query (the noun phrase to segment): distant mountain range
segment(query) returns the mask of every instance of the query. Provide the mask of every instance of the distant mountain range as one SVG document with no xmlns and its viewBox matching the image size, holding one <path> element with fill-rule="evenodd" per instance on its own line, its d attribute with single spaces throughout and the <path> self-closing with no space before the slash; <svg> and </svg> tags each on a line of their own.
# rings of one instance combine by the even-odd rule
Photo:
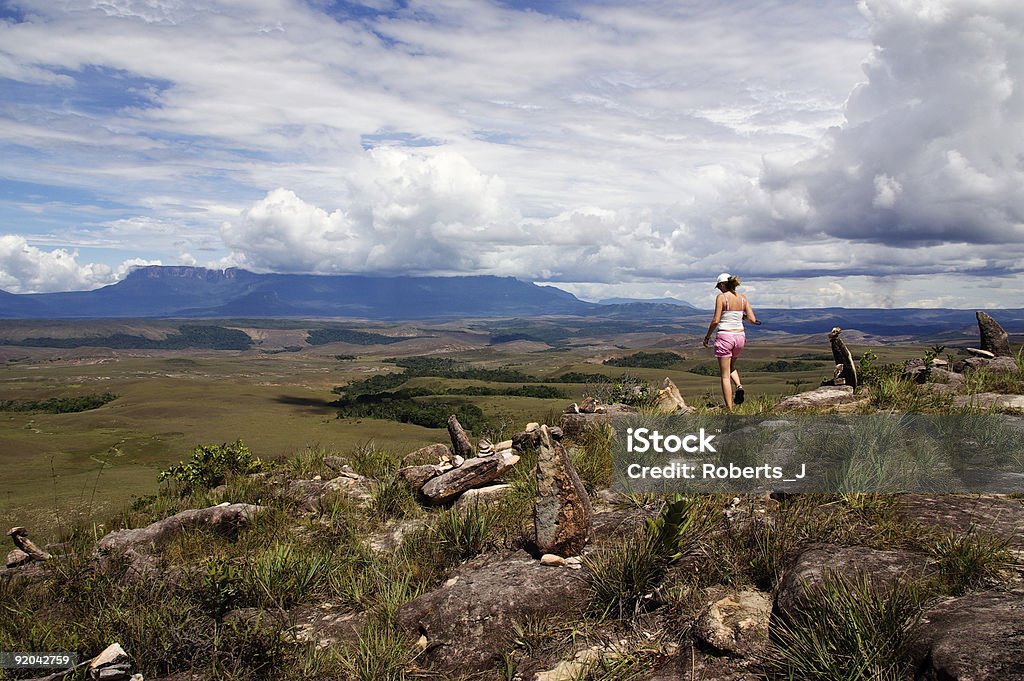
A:
<svg viewBox="0 0 1024 681">
<path fill-rule="evenodd" d="M 457 277 L 410 277 L 328 276 L 285 274 L 258 274 L 239 269 L 215 270 L 193 267 L 150 266 L 133 270 L 123 281 L 92 291 L 16 295 L 4 292 L 0 299 L 0 317 L 51 319 L 94 318 L 348 317 L 379 319 L 404 319 L 551 314 L 584 314 L 597 306 L 554 287 L 539 286 L 509 277 L 479 276 Z"/>
<path fill-rule="evenodd" d="M 594 319 L 586 325 L 591 327 L 600 319 L 609 320 L 608 332 L 643 331 L 655 328 L 702 334 L 711 312 L 672 298 L 654 300 L 612 299 L 598 303 L 585 302 L 557 288 L 496 276 L 422 277 L 326 276 L 289 274 L 259 274 L 239 269 L 215 270 L 193 267 L 150 266 L 136 269 L 118 283 L 92 291 L 34 294 L 14 294 L 0 290 L 0 318 L 21 319 L 160 318 L 174 319 L 277 318 L 328 318 L 341 317 L 383 320 L 406 320 L 486 317 L 524 318 L 559 315 Z M 977 333 L 974 310 L 934 309 L 866 309 L 820 308 L 816 309 L 758 309 L 758 316 L 766 323 L 752 333 L 819 334 L 837 326 L 876 335 L 950 338 Z M 991 311 L 1009 333 L 1024 333 L 1024 309 Z"/>
<path fill-rule="evenodd" d="M 685 301 L 674 298 L 667 297 L 665 298 L 644 299 L 628 298 L 609 298 L 598 301 L 598 304 L 605 305 L 613 305 L 634 303 L 655 304 L 663 304 L 674 305 L 686 308 L 697 309 L 695 306 Z"/>
</svg>

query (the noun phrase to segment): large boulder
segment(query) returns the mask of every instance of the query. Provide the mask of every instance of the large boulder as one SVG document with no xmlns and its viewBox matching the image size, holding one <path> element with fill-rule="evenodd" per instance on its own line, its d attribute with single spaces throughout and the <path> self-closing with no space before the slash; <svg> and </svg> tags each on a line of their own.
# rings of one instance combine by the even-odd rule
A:
<svg viewBox="0 0 1024 681">
<path fill-rule="evenodd" d="M 917 672 L 915 678 L 924 681 L 980 681 L 984 679 L 998 679 L 1002 681 L 1024 681 L 1024 589 L 1018 588 L 1008 592 L 984 592 L 947 600 L 934 605 L 923 613 L 918 623 L 910 632 L 909 647 Z"/>
<path fill-rule="evenodd" d="M 442 587 L 403 605 L 396 615 L 401 628 L 412 638 L 426 637 L 427 647 L 419 661 L 449 678 L 470 674 L 495 666 L 501 657 L 501 652 L 511 645 L 510 634 L 514 624 L 530 617 L 558 616 L 580 608 L 590 596 L 584 570 L 553 569 L 544 566 L 524 551 L 489 556 L 465 565 Z"/>
<path fill-rule="evenodd" d="M 982 311 L 976 311 L 976 317 L 978 322 L 981 342 L 980 341 L 981 349 L 991 352 L 998 357 L 999 356 L 1008 357 L 1012 356 L 1009 344 L 1009 340 L 1007 332 L 989 315 Z"/>
<path fill-rule="evenodd" d="M 587 543 L 594 507 L 564 445 L 552 436 L 547 426 L 541 426 L 540 450 L 536 470 L 537 491 L 534 510 L 535 538 L 536 547 L 542 553 L 551 553 L 563 556 L 577 555 Z"/>
<path fill-rule="evenodd" d="M 520 457 L 512 452 L 502 452 L 497 455 L 468 459 L 460 466 L 428 480 L 420 490 L 421 495 L 433 503 L 440 504 L 450 502 L 467 490 L 485 485 L 496 479 L 519 461 Z"/>
<path fill-rule="evenodd" d="M 929 568 L 929 559 L 925 556 L 904 551 L 889 551 L 858 547 L 848 547 L 820 544 L 807 547 L 788 570 L 784 573 L 775 596 L 774 615 L 789 618 L 808 604 L 813 598 L 815 590 L 820 588 L 829 574 L 852 581 L 862 575 L 866 577 L 874 588 L 883 591 L 891 590 L 899 580 L 924 575 Z"/>
<path fill-rule="evenodd" d="M 779 403 L 777 408 L 782 411 L 797 411 L 838 406 L 855 400 L 854 387 L 847 385 L 824 386 L 792 396 Z"/>
</svg>

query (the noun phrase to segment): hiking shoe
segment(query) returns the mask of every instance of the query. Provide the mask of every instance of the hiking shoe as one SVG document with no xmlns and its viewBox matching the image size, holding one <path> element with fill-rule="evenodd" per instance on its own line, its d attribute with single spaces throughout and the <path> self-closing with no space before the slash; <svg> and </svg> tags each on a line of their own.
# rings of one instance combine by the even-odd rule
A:
<svg viewBox="0 0 1024 681">
<path fill-rule="evenodd" d="M 739 405 L 743 403 L 745 398 L 745 392 L 743 386 L 737 386 L 734 397 L 734 404 Z"/>
</svg>

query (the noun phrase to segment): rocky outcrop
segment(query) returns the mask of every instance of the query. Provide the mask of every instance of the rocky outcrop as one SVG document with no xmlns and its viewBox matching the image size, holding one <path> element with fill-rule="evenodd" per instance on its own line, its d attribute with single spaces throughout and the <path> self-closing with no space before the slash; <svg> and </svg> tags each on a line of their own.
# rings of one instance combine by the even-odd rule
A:
<svg viewBox="0 0 1024 681">
<path fill-rule="evenodd" d="M 286 496 L 296 501 L 300 509 L 309 512 L 318 510 L 321 498 L 329 493 L 339 493 L 350 497 L 359 502 L 365 504 L 370 501 L 376 485 L 375 481 L 352 470 L 348 465 L 341 466 L 340 473 L 337 477 L 324 481 L 318 476 L 312 479 L 304 480 L 293 480 L 286 483 L 284 491 Z"/>
<path fill-rule="evenodd" d="M 512 486 L 508 484 L 498 484 L 468 490 L 458 497 L 452 508 L 457 511 L 467 511 L 475 507 L 480 507 L 490 505 L 498 504 L 510 494 L 512 490 Z"/>
<path fill-rule="evenodd" d="M 777 407 L 781 411 L 797 411 L 833 407 L 851 402 L 855 400 L 853 387 L 848 385 L 841 385 L 837 386 L 824 386 L 792 396 L 780 402 Z"/>
<path fill-rule="evenodd" d="M 130 670 L 130 661 L 128 655 L 118 643 L 114 643 L 105 649 L 88 664 L 88 678 L 94 681 L 128 681 L 134 678 Z M 138 679 L 141 681 L 141 674 Z"/>
<path fill-rule="evenodd" d="M 440 443 L 436 443 L 422 447 L 407 454 L 403 458 L 403 465 L 408 466 L 431 464 L 451 456 L 451 452 L 448 446 Z"/>
<path fill-rule="evenodd" d="M 411 639 L 425 636 L 427 645 L 419 661 L 449 678 L 494 666 L 510 643 L 509 636 L 514 624 L 532 616 L 559 615 L 581 607 L 590 595 L 583 570 L 553 569 L 542 565 L 528 554 L 521 551 L 493 556 L 466 565 L 442 587 L 403 605 L 397 613 L 397 622 Z"/>
<path fill-rule="evenodd" d="M 1018 370 L 1018 366 L 1015 359 L 1011 357 L 995 357 L 990 359 L 981 357 L 972 356 L 959 360 L 954 363 L 952 368 L 954 372 L 961 373 L 966 373 L 972 370 L 979 369 L 985 369 L 992 372 L 1014 372 Z"/>
<path fill-rule="evenodd" d="M 916 577 L 924 574 L 929 568 L 928 557 L 904 551 L 888 551 L 859 547 L 843 547 L 831 545 L 811 545 L 802 552 L 792 566 L 784 573 L 776 593 L 773 614 L 777 616 L 790 617 L 810 602 L 815 589 L 820 588 L 828 573 L 851 581 L 861 575 L 867 578 L 875 589 L 888 591 L 901 579 Z"/>
<path fill-rule="evenodd" d="M 590 498 L 572 463 L 568 453 L 560 441 L 553 437 L 547 426 L 541 426 L 540 452 L 536 469 L 537 493 L 534 510 L 535 542 L 539 552 L 570 556 L 577 555 L 587 543 L 593 511 Z"/>
<path fill-rule="evenodd" d="M 120 530 L 109 533 L 98 542 L 97 549 L 101 556 L 121 556 L 127 560 L 130 571 L 140 575 L 152 568 L 152 553 L 168 540 L 184 531 L 199 529 L 210 529 L 222 533 L 233 534 L 248 524 L 259 511 L 261 507 L 250 504 L 225 504 L 201 509 L 192 509 L 184 511 L 141 528 Z"/>
<path fill-rule="evenodd" d="M 979 681 L 985 679 L 998 679 L 1002 681 L 1024 681 L 1024 590 L 1018 589 L 1006 592 L 984 592 L 947 600 L 927 609 L 910 633 L 909 646 L 916 671 L 915 679 L 931 681 Z"/>
<path fill-rule="evenodd" d="M 8 553 L 6 558 L 5 567 L 10 568 L 19 567 L 28 564 L 33 560 L 30 555 L 19 549 L 13 549 Z"/>
<path fill-rule="evenodd" d="M 959 496 L 944 494 L 908 494 L 897 497 L 899 511 L 904 521 L 933 526 L 958 533 L 983 532 L 1007 539 L 1011 546 L 1024 550 L 1024 499 L 995 497 Z"/>
<path fill-rule="evenodd" d="M 979 328 L 981 349 L 992 353 L 997 356 L 1008 357 L 1013 356 L 1010 350 L 1008 334 L 991 316 L 982 311 L 977 311 L 976 316 Z"/>
<path fill-rule="evenodd" d="M 430 480 L 440 475 L 451 468 L 438 464 L 424 464 L 404 467 L 397 472 L 397 477 L 407 484 L 412 490 L 419 490 Z"/>
</svg>

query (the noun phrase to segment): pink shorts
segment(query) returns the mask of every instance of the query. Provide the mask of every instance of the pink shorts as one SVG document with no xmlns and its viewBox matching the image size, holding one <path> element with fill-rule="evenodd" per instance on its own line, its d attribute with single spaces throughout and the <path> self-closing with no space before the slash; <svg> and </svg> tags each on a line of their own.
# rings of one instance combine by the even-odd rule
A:
<svg viewBox="0 0 1024 681">
<path fill-rule="evenodd" d="M 735 358 L 739 356 L 745 344 L 745 332 L 739 332 L 717 331 L 714 345 L 714 353 L 716 357 L 731 357 Z"/>
</svg>

